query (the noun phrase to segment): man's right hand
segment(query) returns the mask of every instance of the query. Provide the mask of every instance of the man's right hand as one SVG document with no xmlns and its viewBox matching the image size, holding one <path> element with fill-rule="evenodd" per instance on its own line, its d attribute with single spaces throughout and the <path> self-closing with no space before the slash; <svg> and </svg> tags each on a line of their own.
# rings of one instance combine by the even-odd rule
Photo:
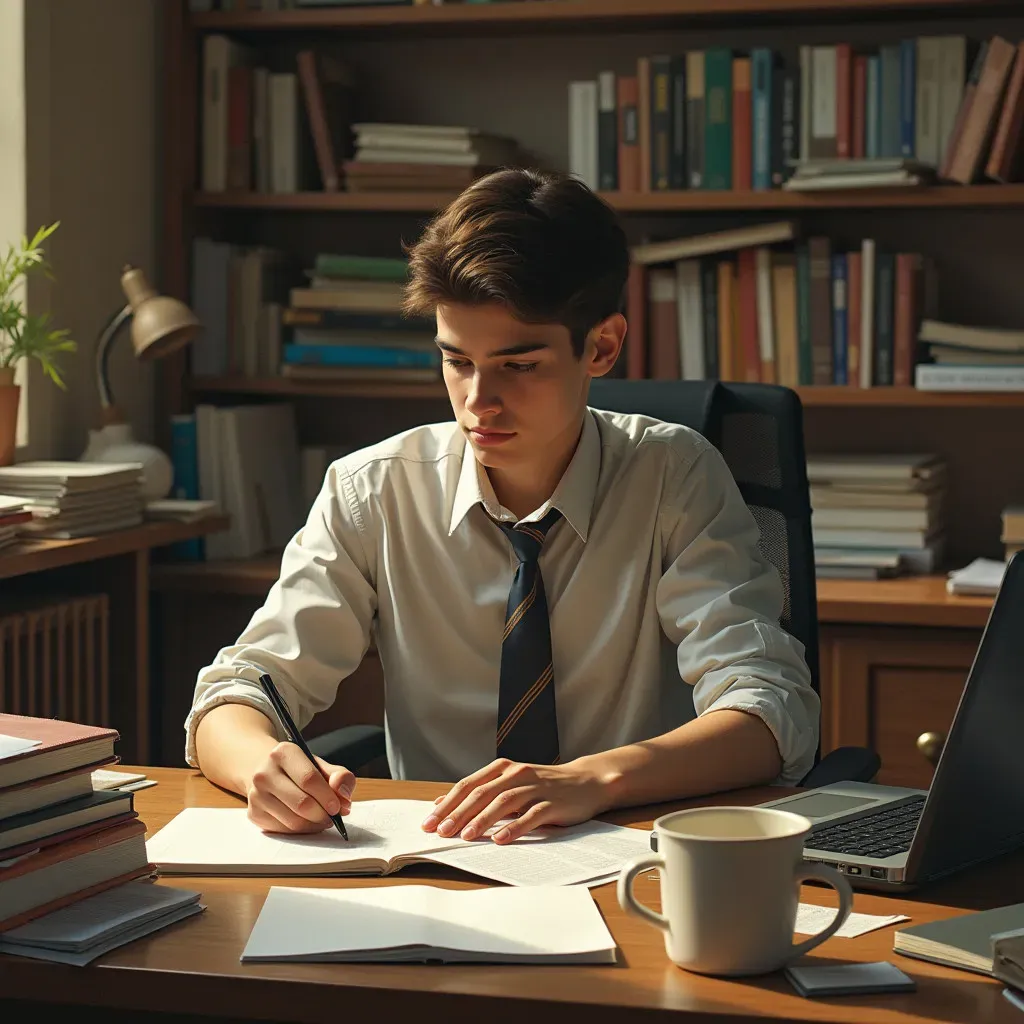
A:
<svg viewBox="0 0 1024 1024">
<path fill-rule="evenodd" d="M 273 747 L 253 776 L 246 793 L 249 819 L 263 830 L 271 832 L 307 833 L 322 831 L 331 825 L 329 814 L 339 813 L 343 816 L 351 812 L 351 799 L 356 777 L 346 768 L 316 759 L 328 778 L 312 766 L 299 747 L 289 742 L 280 742 Z"/>
</svg>

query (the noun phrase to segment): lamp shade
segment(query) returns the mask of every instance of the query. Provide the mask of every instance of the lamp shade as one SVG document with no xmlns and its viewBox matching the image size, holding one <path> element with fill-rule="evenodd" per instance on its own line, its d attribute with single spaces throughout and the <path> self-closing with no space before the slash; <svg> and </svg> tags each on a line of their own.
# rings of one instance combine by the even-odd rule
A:
<svg viewBox="0 0 1024 1024">
<path fill-rule="evenodd" d="M 132 310 L 131 337 L 136 357 L 146 360 L 163 358 L 192 341 L 201 329 L 200 321 L 186 304 L 174 298 L 160 295 L 155 291 L 142 270 L 132 266 L 126 266 L 122 272 L 121 284 Z"/>
</svg>

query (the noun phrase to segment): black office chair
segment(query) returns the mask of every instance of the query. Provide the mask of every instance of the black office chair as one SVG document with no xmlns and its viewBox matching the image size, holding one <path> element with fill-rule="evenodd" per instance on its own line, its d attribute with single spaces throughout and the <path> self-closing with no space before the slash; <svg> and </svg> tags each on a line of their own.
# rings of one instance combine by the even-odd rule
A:
<svg viewBox="0 0 1024 1024">
<path fill-rule="evenodd" d="M 707 437 L 723 455 L 761 531 L 760 549 L 780 574 L 785 594 L 781 625 L 803 644 L 814 687 L 819 688 L 816 586 L 811 528 L 811 511 L 804 453 L 802 411 L 798 396 L 790 389 L 771 385 L 693 381 L 637 381 L 598 379 L 591 384 L 590 406 L 611 411 L 640 414 L 691 427 Z M 308 743 L 318 756 L 354 767 L 384 753 L 383 730 L 375 726 L 351 726 L 315 738 Z M 823 759 L 816 751 L 815 765 L 799 784 L 813 788 L 839 781 L 870 781 L 877 773 L 881 761 L 872 750 L 842 746 Z"/>
</svg>

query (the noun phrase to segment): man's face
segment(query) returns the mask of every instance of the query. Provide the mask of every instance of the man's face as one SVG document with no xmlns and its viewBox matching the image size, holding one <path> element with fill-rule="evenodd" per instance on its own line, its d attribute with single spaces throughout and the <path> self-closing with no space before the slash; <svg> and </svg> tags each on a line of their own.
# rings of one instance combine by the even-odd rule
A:
<svg viewBox="0 0 1024 1024">
<path fill-rule="evenodd" d="M 595 344 L 590 339 L 581 359 L 574 356 L 569 329 L 561 325 L 521 323 L 500 305 L 473 306 L 440 305 L 436 311 L 438 345 L 442 349 L 444 378 L 458 424 L 467 437 L 479 462 L 485 467 L 501 470 L 544 465 L 563 456 L 567 445 L 575 445 L 591 377 L 607 372 L 606 358 L 596 357 Z"/>
</svg>

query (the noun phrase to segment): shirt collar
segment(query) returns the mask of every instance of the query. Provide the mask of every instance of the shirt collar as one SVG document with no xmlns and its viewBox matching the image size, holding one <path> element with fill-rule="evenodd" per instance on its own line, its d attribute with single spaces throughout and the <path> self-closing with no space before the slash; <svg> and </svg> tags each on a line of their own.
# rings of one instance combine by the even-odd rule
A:
<svg viewBox="0 0 1024 1024">
<path fill-rule="evenodd" d="M 584 543 L 587 539 L 600 468 L 601 446 L 599 431 L 592 412 L 588 409 L 585 415 L 581 438 L 573 457 L 549 500 L 523 520 L 529 522 L 542 518 L 551 507 L 556 507 Z M 462 465 L 453 501 L 449 530 L 450 536 L 474 506 L 480 503 L 494 519 L 510 519 L 498 501 L 486 472 L 476 459 L 467 439 L 464 443 Z"/>
</svg>

